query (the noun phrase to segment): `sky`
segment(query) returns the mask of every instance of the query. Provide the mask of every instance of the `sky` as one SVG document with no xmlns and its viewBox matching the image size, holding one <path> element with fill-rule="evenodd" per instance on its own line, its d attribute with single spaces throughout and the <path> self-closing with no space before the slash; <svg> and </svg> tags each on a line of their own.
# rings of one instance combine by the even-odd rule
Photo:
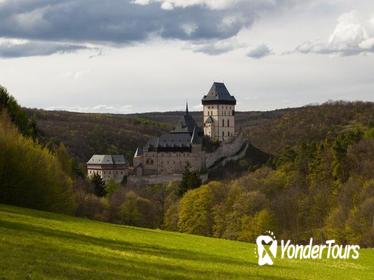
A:
<svg viewBox="0 0 374 280">
<path fill-rule="evenodd" d="M 214 81 L 224 82 L 230 92 L 237 100 L 237 110 L 260 111 L 320 103 L 333 100 L 354 100 L 374 101 L 374 0 L 149 0 L 0 0 L 0 85 L 5 86 L 23 107 L 87 112 L 133 113 L 142 112 L 182 110 L 187 99 L 191 110 L 201 110 L 201 99 L 209 90 Z"/>
</svg>

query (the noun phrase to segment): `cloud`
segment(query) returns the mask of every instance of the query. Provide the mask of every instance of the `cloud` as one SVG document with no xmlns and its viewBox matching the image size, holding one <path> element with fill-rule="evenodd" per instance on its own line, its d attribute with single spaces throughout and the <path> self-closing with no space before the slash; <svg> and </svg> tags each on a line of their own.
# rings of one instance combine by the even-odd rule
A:
<svg viewBox="0 0 374 280">
<path fill-rule="evenodd" d="M 328 42 L 314 41 L 307 41 L 296 47 L 295 52 L 307 54 L 311 53 L 320 54 L 332 54 L 336 55 L 347 56 L 370 53 L 374 53 L 374 31 L 367 25 L 363 22 L 360 21 L 356 12 L 352 10 L 352 12 L 341 15 L 338 19 L 336 27 L 330 36 Z M 372 18 L 369 22 L 373 21 Z"/>
<path fill-rule="evenodd" d="M 88 106 L 56 106 L 45 108 L 48 110 L 67 111 L 89 113 L 87 112 L 94 113 L 113 113 L 122 114 L 131 113 L 133 109 L 133 105 L 127 105 L 117 106 L 102 104 L 98 104 L 100 105 Z"/>
<path fill-rule="evenodd" d="M 228 39 L 214 42 L 200 42 L 197 44 L 193 44 L 188 48 L 191 48 L 194 52 L 198 52 L 210 55 L 218 55 L 233 51 L 234 50 L 246 47 L 246 44 L 239 42 L 237 38 L 236 37 Z"/>
<path fill-rule="evenodd" d="M 64 43 L 49 42 L 33 41 L 13 39 L 0 39 L 0 58 L 15 58 L 19 57 L 40 56 L 45 56 L 50 55 L 56 53 L 68 53 L 86 49 L 93 49 L 86 46 Z"/>
<path fill-rule="evenodd" d="M 265 57 L 271 55 L 272 53 L 271 49 L 266 45 L 264 44 L 262 44 L 249 51 L 247 54 L 248 57 L 256 59 L 260 59 Z"/>
<path fill-rule="evenodd" d="M 151 3 L 159 3 L 161 4 L 161 8 L 168 10 L 172 10 L 172 9 L 181 7 L 184 8 L 192 6 L 205 6 L 211 9 L 223 9 L 232 6 L 237 3 L 241 1 L 239 0 L 134 0 L 133 3 L 141 5 L 147 5 Z"/>
<path fill-rule="evenodd" d="M 61 77 L 69 79 L 77 80 L 89 73 L 92 72 L 88 69 L 86 70 L 72 71 L 64 73 L 61 74 Z"/>
<path fill-rule="evenodd" d="M 120 47 L 149 40 L 156 38 L 178 40 L 194 43 L 210 41 L 214 43 L 234 37 L 244 28 L 250 27 L 258 16 L 265 12 L 283 8 L 295 2 L 294 0 L 274 0 L 268 1 L 250 0 L 113 0 L 109 2 L 100 0 L 68 0 L 64 1 L 54 0 L 35 0 L 31 1 L 4 1 L 0 6 L 0 38 L 12 38 L 36 41 L 59 43 L 74 42 L 70 49 L 81 49 L 77 46 L 89 44 Z M 33 51 L 26 51 L 25 55 L 32 55 Z M 53 53 L 43 49 L 42 54 Z M 20 50 L 17 55 L 21 56 Z"/>
</svg>

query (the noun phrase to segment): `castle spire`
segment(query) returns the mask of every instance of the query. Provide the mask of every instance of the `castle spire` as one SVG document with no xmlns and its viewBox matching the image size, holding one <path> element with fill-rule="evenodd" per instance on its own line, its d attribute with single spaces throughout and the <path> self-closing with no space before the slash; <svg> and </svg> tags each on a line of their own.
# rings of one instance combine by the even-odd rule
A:
<svg viewBox="0 0 374 280">
<path fill-rule="evenodd" d="M 188 101 L 186 99 L 186 114 L 188 114 L 189 113 L 188 108 Z"/>
</svg>

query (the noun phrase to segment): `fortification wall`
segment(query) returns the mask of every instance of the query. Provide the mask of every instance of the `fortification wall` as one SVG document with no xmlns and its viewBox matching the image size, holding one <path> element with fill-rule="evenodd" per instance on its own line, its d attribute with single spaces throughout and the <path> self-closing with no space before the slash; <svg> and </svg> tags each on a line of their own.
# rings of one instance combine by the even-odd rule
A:
<svg viewBox="0 0 374 280">
<path fill-rule="evenodd" d="M 171 182 L 178 182 L 182 181 L 182 174 L 171 174 L 169 175 L 154 175 L 140 176 L 136 176 L 132 175 L 127 177 L 127 184 L 131 186 L 142 186 L 160 184 L 165 184 Z M 202 181 L 202 183 L 204 183 L 208 180 L 208 176 L 207 174 L 203 174 L 199 176 Z"/>
<path fill-rule="evenodd" d="M 236 154 L 233 156 L 228 157 L 223 160 L 221 164 L 221 166 L 225 166 L 228 162 L 233 161 L 237 161 L 243 158 L 245 155 L 248 148 L 248 143 L 246 143 L 244 148 L 237 154 Z"/>
<path fill-rule="evenodd" d="M 209 169 L 211 167 L 219 160 L 223 158 L 226 158 L 231 157 L 237 154 L 243 146 L 245 142 L 245 141 L 241 133 L 230 143 L 221 143 L 220 147 L 215 151 L 212 153 L 206 153 L 205 156 L 205 167 Z"/>
<path fill-rule="evenodd" d="M 172 174 L 168 175 L 157 175 L 137 176 L 128 176 L 127 180 L 127 184 L 132 185 L 141 186 L 158 184 L 162 184 L 172 182 L 178 182 L 182 180 L 182 174 Z"/>
</svg>

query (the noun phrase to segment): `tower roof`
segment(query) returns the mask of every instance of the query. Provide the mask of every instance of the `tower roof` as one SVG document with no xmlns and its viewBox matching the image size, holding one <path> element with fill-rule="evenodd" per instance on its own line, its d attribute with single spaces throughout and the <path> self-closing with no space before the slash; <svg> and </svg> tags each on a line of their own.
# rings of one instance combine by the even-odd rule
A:
<svg viewBox="0 0 374 280">
<path fill-rule="evenodd" d="M 203 105 L 212 104 L 227 104 L 234 105 L 236 104 L 236 100 L 234 96 L 231 96 L 224 83 L 222 83 L 214 82 L 211 88 L 208 93 L 208 94 L 203 97 L 202 102 Z"/>
</svg>

